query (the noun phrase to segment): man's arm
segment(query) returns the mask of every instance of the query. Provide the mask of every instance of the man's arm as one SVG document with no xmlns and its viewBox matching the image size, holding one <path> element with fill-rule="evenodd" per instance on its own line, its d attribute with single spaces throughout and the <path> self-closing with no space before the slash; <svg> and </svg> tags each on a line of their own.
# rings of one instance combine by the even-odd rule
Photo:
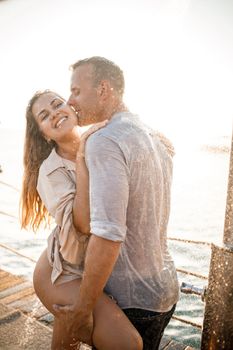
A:
<svg viewBox="0 0 233 350">
<path fill-rule="evenodd" d="M 92 345 L 93 321 L 93 310 L 97 300 L 103 291 L 105 285 L 112 271 L 119 254 L 120 246 L 121 242 L 114 242 L 92 235 L 89 242 L 85 263 L 85 271 L 77 298 L 77 302 L 73 305 L 53 305 L 58 317 L 64 320 L 68 331 L 71 335 L 74 341 L 80 341 Z M 74 338 L 78 329 L 79 339 Z"/>
<path fill-rule="evenodd" d="M 99 237 L 92 235 L 89 242 L 87 252 L 85 263 L 85 273 L 84 273 L 76 306 L 76 309 L 82 310 L 83 314 L 92 312 L 93 309 L 98 298 L 101 294 L 112 271 L 119 254 L 121 242 L 115 242 Z"/>
<path fill-rule="evenodd" d="M 87 313 L 92 311 L 98 298 L 102 292 L 117 260 L 120 250 L 121 242 L 124 242 L 126 231 L 126 216 L 128 201 L 128 171 L 122 151 L 116 143 L 101 136 L 94 135 L 87 141 L 87 164 L 89 172 L 90 184 L 91 226 L 92 237 L 90 239 L 87 250 L 85 262 L 85 267 L 76 308 L 86 310 Z"/>
</svg>

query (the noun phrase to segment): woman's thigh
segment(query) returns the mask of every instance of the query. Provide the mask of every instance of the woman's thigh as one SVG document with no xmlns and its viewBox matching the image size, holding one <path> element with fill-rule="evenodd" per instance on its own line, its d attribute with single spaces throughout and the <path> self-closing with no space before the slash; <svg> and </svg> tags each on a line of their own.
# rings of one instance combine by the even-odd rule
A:
<svg viewBox="0 0 233 350">
<path fill-rule="evenodd" d="M 98 300 L 93 311 L 94 322 L 93 339 L 93 343 L 97 349 L 105 350 L 120 350 L 142 350 L 142 341 L 140 335 L 123 312 L 113 300 L 103 293 Z M 34 288 L 39 298 L 48 310 L 56 316 L 55 312 L 53 308 L 53 304 L 61 304 L 59 305 L 73 304 L 77 298 L 81 281 L 80 279 L 73 280 L 59 285 L 53 285 L 51 281 L 51 275 L 52 269 L 48 261 L 46 250 L 39 259 L 34 272 Z M 57 319 L 56 322 L 60 322 Z"/>
<path fill-rule="evenodd" d="M 33 280 L 34 288 L 37 295 L 41 301 L 50 312 L 56 316 L 56 312 L 53 308 L 53 304 L 59 304 L 64 305 L 69 304 L 73 304 L 76 299 L 78 295 L 81 279 L 77 279 L 64 283 L 56 285 L 57 284 L 52 284 L 51 279 L 52 268 L 51 267 L 48 260 L 46 251 L 44 251 L 40 257 L 37 263 L 34 271 Z"/>
<path fill-rule="evenodd" d="M 99 299 L 96 304 L 94 311 L 94 320 L 95 326 L 93 336 L 93 342 L 97 349 L 106 350 L 120 350 L 141 350 L 143 347 L 142 339 L 139 333 L 116 303 L 105 294 L 103 294 Z"/>
</svg>

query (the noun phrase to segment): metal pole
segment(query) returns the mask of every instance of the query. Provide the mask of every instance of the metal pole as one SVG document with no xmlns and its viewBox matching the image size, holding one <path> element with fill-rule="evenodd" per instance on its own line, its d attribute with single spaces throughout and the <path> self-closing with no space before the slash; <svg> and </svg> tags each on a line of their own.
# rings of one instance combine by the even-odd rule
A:
<svg viewBox="0 0 233 350">
<path fill-rule="evenodd" d="M 210 266 L 208 287 L 206 297 L 206 302 L 204 319 L 202 336 L 201 349 L 204 350 L 233 350 L 233 134 L 232 136 L 229 173 L 227 198 L 224 229 L 223 242 L 223 248 L 212 244 L 212 252 Z"/>
</svg>

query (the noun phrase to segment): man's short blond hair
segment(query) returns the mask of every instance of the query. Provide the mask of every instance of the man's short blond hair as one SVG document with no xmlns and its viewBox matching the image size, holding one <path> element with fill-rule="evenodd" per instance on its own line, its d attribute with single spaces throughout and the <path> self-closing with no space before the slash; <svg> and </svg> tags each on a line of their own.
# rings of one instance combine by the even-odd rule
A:
<svg viewBox="0 0 233 350">
<path fill-rule="evenodd" d="M 96 86 L 97 85 L 103 80 L 108 80 L 111 84 L 115 91 L 121 96 L 123 96 L 124 92 L 125 84 L 123 71 L 113 62 L 103 57 L 98 56 L 94 56 L 92 57 L 80 60 L 71 65 L 71 69 L 74 70 L 79 67 L 82 66 L 91 64 L 93 68 L 93 82 Z"/>
</svg>

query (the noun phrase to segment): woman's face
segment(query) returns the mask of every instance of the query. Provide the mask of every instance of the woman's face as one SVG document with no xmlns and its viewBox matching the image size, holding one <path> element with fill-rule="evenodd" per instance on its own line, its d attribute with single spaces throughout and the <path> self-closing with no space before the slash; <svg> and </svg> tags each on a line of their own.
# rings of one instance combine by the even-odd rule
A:
<svg viewBox="0 0 233 350">
<path fill-rule="evenodd" d="M 49 140 L 53 140 L 56 142 L 63 141 L 67 138 L 77 125 L 77 117 L 73 109 L 68 105 L 64 99 L 52 92 L 48 92 L 40 96 L 35 102 L 32 107 L 32 112 L 35 119 L 45 139 Z"/>
</svg>

